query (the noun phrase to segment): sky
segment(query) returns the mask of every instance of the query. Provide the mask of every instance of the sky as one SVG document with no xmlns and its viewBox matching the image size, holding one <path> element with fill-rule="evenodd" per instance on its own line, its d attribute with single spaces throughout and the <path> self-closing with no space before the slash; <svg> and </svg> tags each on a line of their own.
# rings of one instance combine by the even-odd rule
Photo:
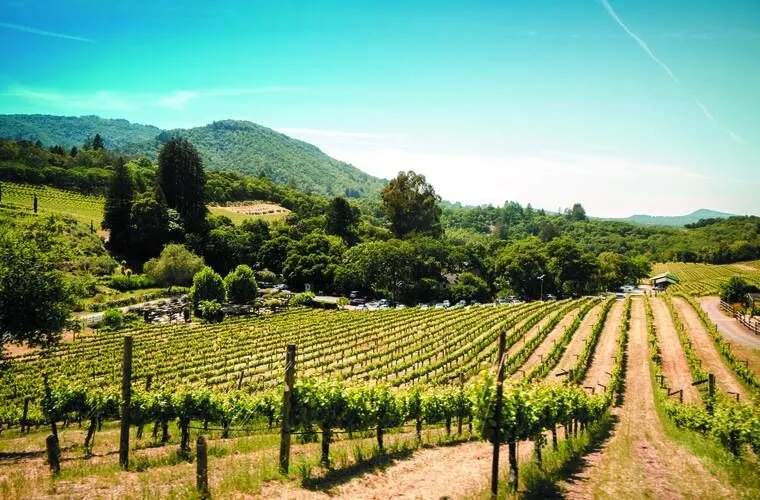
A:
<svg viewBox="0 0 760 500">
<path fill-rule="evenodd" d="M 635 214 L 677 215 L 703 208 L 760 216 L 760 0 L 662 0 L 334 1 L 223 1 L 217 2 L 0 0 L 0 113 L 34 113 L 121 118 L 166 128 L 191 127 L 229 118 L 253 121 L 319 146 L 325 153 L 388 180 L 404 169 L 422 173 L 444 199 L 470 204 L 502 204 L 506 199 L 555 211 L 580 201 L 590 215 L 612 217 Z"/>
</svg>

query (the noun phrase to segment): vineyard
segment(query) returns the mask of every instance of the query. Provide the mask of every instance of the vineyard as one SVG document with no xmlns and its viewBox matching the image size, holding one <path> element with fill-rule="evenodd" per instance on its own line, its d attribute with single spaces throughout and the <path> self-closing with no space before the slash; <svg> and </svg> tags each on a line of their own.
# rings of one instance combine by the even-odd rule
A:
<svg viewBox="0 0 760 500">
<path fill-rule="evenodd" d="M 30 185 L 6 182 L 1 182 L 0 187 L 2 193 L 1 206 L 33 214 L 35 195 L 38 201 L 38 212 L 42 214 L 58 214 L 72 216 L 82 223 L 89 226 L 91 222 L 95 228 L 99 227 L 103 216 L 104 198 L 97 196 L 62 190 L 42 185 Z M 209 206 L 211 213 L 228 217 L 237 225 L 246 219 L 257 218 L 271 221 L 284 219 L 289 211 L 275 204 L 258 203 L 250 210 L 246 210 L 247 205 L 235 206 Z"/>
<path fill-rule="evenodd" d="M 59 214 L 72 216 L 82 223 L 89 226 L 91 222 L 95 228 L 99 227 L 103 212 L 104 201 L 102 197 L 92 196 L 69 191 L 61 190 L 47 186 L 18 184 L 14 183 L 2 182 L 0 186 L 2 190 L 2 198 L 0 205 L 33 214 L 35 196 L 37 196 L 38 212 L 42 214 Z"/>
<path fill-rule="evenodd" d="M 332 474 L 371 467 L 379 457 L 402 457 L 429 454 L 443 461 L 449 447 L 423 448 L 444 442 L 481 460 L 491 446 L 481 441 L 505 443 L 503 493 L 511 483 L 524 491 L 532 487 L 524 469 L 549 467 L 554 453 L 593 434 L 607 421 L 608 408 L 628 400 L 628 383 L 647 383 L 649 371 L 635 363 L 625 370 L 626 351 L 647 344 L 657 390 L 654 395 L 672 424 L 712 440 L 740 460 L 756 464 L 760 434 L 756 405 L 759 378 L 736 357 L 690 296 L 619 300 L 597 298 L 496 307 L 490 306 L 422 311 L 416 308 L 371 312 L 298 310 L 209 324 L 148 325 L 120 333 L 99 332 L 56 347 L 47 353 L 17 356 L 0 377 L 0 494 L 5 498 L 37 496 L 53 490 L 64 496 L 78 496 L 87 483 L 119 488 L 119 496 L 192 496 L 195 483 L 191 470 L 198 434 L 210 439 L 210 491 L 216 495 L 308 496 L 308 485 L 327 483 Z M 122 354 L 125 334 L 133 342 L 130 473 L 119 473 L 117 456 Z M 284 476 L 276 472 L 278 435 L 283 419 L 283 379 L 293 367 L 295 372 L 290 417 L 295 468 Z M 45 473 L 45 436 L 51 431 L 61 439 L 61 471 L 55 479 Z M 489 490 L 484 469 L 459 488 L 456 496 L 476 496 Z M 608 450 L 586 486 L 592 487 L 614 455 Z M 296 345 L 294 364 L 285 365 L 285 345 Z M 471 470 L 473 463 L 452 457 L 450 467 Z M 679 383 L 707 381 L 691 394 Z M 502 393 L 498 383 L 499 370 L 506 380 Z M 450 493 L 452 485 L 441 484 L 441 495 Z M 150 481 L 133 481 L 135 472 Z M 345 488 L 359 487 L 349 477 Z M 502 336 L 504 356 L 498 356 Z"/>
<path fill-rule="evenodd" d="M 675 274 L 679 277 L 680 283 L 671 287 L 673 291 L 695 296 L 719 295 L 720 285 L 733 276 L 737 276 L 754 285 L 760 287 L 760 261 L 754 261 L 744 263 L 719 265 L 695 263 L 672 262 L 655 264 L 653 271 L 656 274 L 668 272 Z"/>
</svg>

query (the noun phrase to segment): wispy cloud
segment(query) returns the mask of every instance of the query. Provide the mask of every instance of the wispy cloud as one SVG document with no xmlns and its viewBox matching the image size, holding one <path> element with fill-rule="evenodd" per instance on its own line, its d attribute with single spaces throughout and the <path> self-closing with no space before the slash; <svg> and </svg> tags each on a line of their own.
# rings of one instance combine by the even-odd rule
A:
<svg viewBox="0 0 760 500">
<path fill-rule="evenodd" d="M 600 0 L 600 1 L 608 13 L 619 26 L 624 30 L 627 35 L 637 43 L 650 59 L 663 69 L 663 70 L 675 84 L 681 86 L 681 83 L 669 66 L 662 61 L 654 52 L 644 40 L 630 29 L 619 16 L 610 4 L 608 0 Z M 706 118 L 725 132 L 736 142 L 742 144 L 744 142 L 740 135 L 734 132 L 729 128 L 717 120 L 706 106 L 698 99 L 694 99 L 696 104 Z"/>
<path fill-rule="evenodd" d="M 307 87 L 297 86 L 268 86 L 245 88 L 230 88 L 203 90 L 179 90 L 172 93 L 157 100 L 158 105 L 180 111 L 186 109 L 190 102 L 197 99 L 212 97 L 223 97 L 240 96 L 262 94 L 300 92 L 307 90 Z"/>
<path fill-rule="evenodd" d="M 92 92 L 65 92 L 54 90 L 28 88 L 19 84 L 8 89 L 0 95 L 11 96 L 39 102 L 65 109 L 69 109 L 78 111 L 129 110 L 159 106 L 176 111 L 185 111 L 193 100 L 204 98 L 239 96 L 304 90 L 304 87 L 286 86 L 274 86 L 243 88 L 226 88 L 202 90 L 179 90 L 167 93 L 134 93 L 104 90 Z"/>
<path fill-rule="evenodd" d="M 0 22 L 0 28 L 3 28 L 11 30 L 44 36 L 64 39 L 87 43 L 98 43 L 94 40 L 89 38 L 71 35 L 49 31 L 27 26 L 4 22 Z"/>
</svg>

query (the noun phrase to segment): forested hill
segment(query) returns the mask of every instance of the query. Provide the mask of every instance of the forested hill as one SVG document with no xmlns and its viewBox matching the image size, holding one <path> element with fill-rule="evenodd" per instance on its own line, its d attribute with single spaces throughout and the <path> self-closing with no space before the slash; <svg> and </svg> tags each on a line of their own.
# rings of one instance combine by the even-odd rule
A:
<svg viewBox="0 0 760 500">
<path fill-rule="evenodd" d="M 370 176 L 351 165 L 331 158 L 313 145 L 292 138 L 268 128 L 246 121 L 224 120 L 201 127 L 165 131 L 153 126 L 136 124 L 120 119 L 105 119 L 95 116 L 69 117 L 46 115 L 0 115 L 0 138 L 39 140 L 46 146 L 80 147 L 86 140 L 100 133 L 106 148 L 130 155 L 144 155 L 154 159 L 163 142 L 174 136 L 185 137 L 199 150 L 207 169 L 233 171 L 253 176 L 264 175 L 278 183 L 292 186 L 306 192 L 353 197 L 373 197 L 384 184 L 383 180 Z"/>
</svg>

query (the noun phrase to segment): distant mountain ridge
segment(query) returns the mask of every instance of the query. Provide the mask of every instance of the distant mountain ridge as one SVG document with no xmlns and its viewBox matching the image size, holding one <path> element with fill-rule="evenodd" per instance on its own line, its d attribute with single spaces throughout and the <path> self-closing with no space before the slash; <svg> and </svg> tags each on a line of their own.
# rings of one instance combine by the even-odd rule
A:
<svg viewBox="0 0 760 500">
<path fill-rule="evenodd" d="M 45 146 L 60 145 L 64 147 L 81 146 L 86 139 L 99 133 L 104 140 L 106 147 L 125 154 L 142 155 L 155 158 L 163 142 L 172 137 L 183 137 L 193 143 L 200 153 L 207 169 L 233 171 L 253 176 L 264 175 L 276 182 L 289 185 L 304 191 L 333 196 L 374 197 L 387 181 L 366 174 L 354 166 L 332 158 L 313 145 L 290 137 L 263 126 L 248 121 L 222 120 L 205 126 L 186 129 L 163 130 L 155 126 L 132 123 L 124 119 L 106 119 L 95 116 L 76 117 L 47 115 L 0 115 L 0 137 L 41 141 Z"/>
<path fill-rule="evenodd" d="M 689 214 L 678 216 L 663 216 L 641 215 L 633 215 L 626 218 L 604 219 L 618 221 L 627 222 L 640 225 L 651 225 L 677 227 L 682 227 L 688 224 L 692 224 L 703 219 L 725 219 L 736 215 L 707 209 L 699 209 Z"/>
</svg>

